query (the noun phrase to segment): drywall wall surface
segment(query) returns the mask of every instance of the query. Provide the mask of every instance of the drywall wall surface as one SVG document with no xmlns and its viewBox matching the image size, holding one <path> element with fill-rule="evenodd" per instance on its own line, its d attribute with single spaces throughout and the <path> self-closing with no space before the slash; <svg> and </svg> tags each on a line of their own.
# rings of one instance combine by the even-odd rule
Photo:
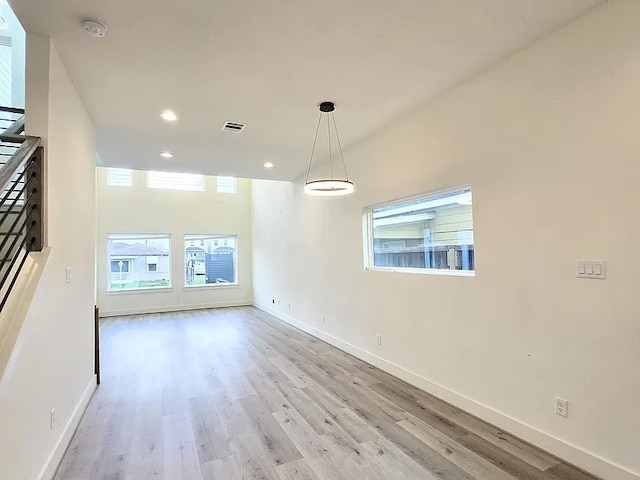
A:
<svg viewBox="0 0 640 480">
<path fill-rule="evenodd" d="M 607 479 L 639 478 L 640 416 L 636 415 L 640 396 L 640 324 L 637 288 L 640 258 L 634 251 L 638 228 L 640 157 L 640 1 L 612 1 L 426 105 L 418 108 L 344 153 L 357 191 L 347 198 L 312 198 L 303 196 L 301 183 L 253 182 L 253 262 L 255 303 L 263 308 L 571 461 Z M 370 271 L 363 269 L 363 208 L 369 205 L 461 184 L 472 186 L 476 276 L 464 277 Z M 608 262 L 607 280 L 576 279 L 577 259 L 602 259 Z M 555 396 L 569 400 L 569 415 L 566 419 L 554 414 Z"/>
<path fill-rule="evenodd" d="M 95 139 L 93 125 L 50 40 L 42 37 L 27 34 L 27 76 L 38 75 L 27 80 L 27 133 L 43 137 L 46 148 L 48 178 L 46 188 L 48 223 L 47 244 L 50 250 L 39 283 L 0 385 L 0 478 L 24 480 L 36 479 L 60 457 L 66 446 L 63 440 L 73 432 L 94 381 L 93 349 L 95 173 Z M 71 283 L 65 281 L 66 267 L 71 267 Z M 54 422 L 50 423 L 51 409 L 55 409 Z"/>
<path fill-rule="evenodd" d="M 97 264 L 98 304 L 103 315 L 131 314 L 248 304 L 252 301 L 251 230 L 251 186 L 249 180 L 237 179 L 237 193 L 217 193 L 216 177 L 206 176 L 204 191 L 184 191 L 147 188 L 147 172 L 132 171 L 132 187 L 111 186 L 107 184 L 108 168 L 98 167 Z M 138 290 L 121 292 L 108 292 L 110 269 L 108 246 L 108 234 L 169 234 L 171 238 L 171 288 Z M 203 287 L 185 287 L 185 268 L 184 235 L 222 234 L 237 235 L 238 239 L 237 253 L 238 285 L 228 286 L 221 284 Z"/>
</svg>

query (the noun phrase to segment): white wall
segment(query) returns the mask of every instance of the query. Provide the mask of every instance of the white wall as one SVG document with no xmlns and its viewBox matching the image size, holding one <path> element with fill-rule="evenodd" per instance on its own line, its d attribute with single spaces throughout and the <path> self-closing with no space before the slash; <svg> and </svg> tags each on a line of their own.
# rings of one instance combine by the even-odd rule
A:
<svg viewBox="0 0 640 480">
<path fill-rule="evenodd" d="M 94 294 L 95 141 L 93 126 L 50 41 L 42 37 L 28 35 L 27 127 L 27 133 L 43 137 L 47 156 L 48 243 L 50 254 L 9 363 L 0 384 L 0 479 L 34 480 L 58 459 L 95 384 L 93 372 L 93 316 Z M 69 265 L 72 269 L 72 283 L 65 283 L 65 269 Z M 55 407 L 55 424 L 50 431 L 50 411 Z"/>
<path fill-rule="evenodd" d="M 254 294 L 256 303 L 287 320 L 386 369 L 609 480 L 638 477 L 640 434 L 640 319 L 637 290 L 640 261 L 634 240 L 640 233 L 637 221 L 640 202 L 640 1 L 626 0 L 611 2 L 404 117 L 345 153 L 357 192 L 349 198 L 307 198 L 302 193 L 302 185 L 259 181 L 253 183 Z M 413 194 L 464 183 L 472 184 L 477 272 L 474 278 L 363 271 L 362 214 L 365 206 Z M 609 268 L 607 281 L 575 279 L 576 259 L 607 259 Z M 554 415 L 554 397 L 558 395 L 570 401 L 569 419 Z M 376 345 L 376 334 L 382 334 L 382 346 Z"/>
<path fill-rule="evenodd" d="M 237 179 L 237 194 L 218 194 L 216 190 L 216 177 L 205 176 L 205 192 L 198 192 L 152 189 L 147 189 L 146 172 L 133 170 L 133 187 L 107 186 L 107 168 L 98 167 L 98 213 L 97 264 L 98 303 L 101 315 L 131 314 L 247 304 L 252 302 L 251 231 L 251 185 L 249 180 Z M 168 289 L 124 292 L 106 292 L 109 273 L 107 238 L 110 233 L 151 233 L 171 235 L 171 267 L 172 287 Z M 238 234 L 238 286 L 222 286 L 184 287 L 184 234 Z"/>
</svg>

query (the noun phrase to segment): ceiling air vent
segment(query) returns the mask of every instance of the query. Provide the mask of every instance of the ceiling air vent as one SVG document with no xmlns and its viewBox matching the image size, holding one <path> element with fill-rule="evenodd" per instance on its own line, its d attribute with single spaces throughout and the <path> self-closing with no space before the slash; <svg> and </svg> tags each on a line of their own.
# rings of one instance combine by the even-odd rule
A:
<svg viewBox="0 0 640 480">
<path fill-rule="evenodd" d="M 223 124 L 222 129 L 223 131 L 236 132 L 240 132 L 244 129 L 246 125 L 242 123 L 228 121 Z"/>
</svg>

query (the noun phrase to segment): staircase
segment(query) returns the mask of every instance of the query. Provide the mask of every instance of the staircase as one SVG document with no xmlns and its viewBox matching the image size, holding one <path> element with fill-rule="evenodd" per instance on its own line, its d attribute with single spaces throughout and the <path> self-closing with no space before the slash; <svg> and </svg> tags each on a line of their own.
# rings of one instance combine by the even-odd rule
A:
<svg viewBox="0 0 640 480">
<path fill-rule="evenodd" d="M 0 314 L 5 307 L 30 252 L 43 250 L 43 185 L 43 149 L 40 145 L 40 138 L 24 135 L 24 110 L 10 107 L 0 107 L 0 181 Z"/>
</svg>

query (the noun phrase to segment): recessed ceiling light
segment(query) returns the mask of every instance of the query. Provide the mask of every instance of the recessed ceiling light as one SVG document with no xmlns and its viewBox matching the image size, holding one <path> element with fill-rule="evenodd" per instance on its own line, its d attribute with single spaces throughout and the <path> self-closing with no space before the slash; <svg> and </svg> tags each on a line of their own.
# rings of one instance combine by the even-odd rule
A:
<svg viewBox="0 0 640 480">
<path fill-rule="evenodd" d="M 166 110 L 161 113 L 161 118 L 166 121 L 169 122 L 173 122 L 178 120 L 178 117 L 174 111 L 170 110 Z"/>
<path fill-rule="evenodd" d="M 166 159 L 169 159 L 174 157 L 174 154 L 168 151 L 164 151 L 160 153 L 160 156 Z"/>
<path fill-rule="evenodd" d="M 265 162 L 264 165 L 265 168 L 269 169 L 274 167 L 274 164 L 271 162 Z"/>
</svg>

